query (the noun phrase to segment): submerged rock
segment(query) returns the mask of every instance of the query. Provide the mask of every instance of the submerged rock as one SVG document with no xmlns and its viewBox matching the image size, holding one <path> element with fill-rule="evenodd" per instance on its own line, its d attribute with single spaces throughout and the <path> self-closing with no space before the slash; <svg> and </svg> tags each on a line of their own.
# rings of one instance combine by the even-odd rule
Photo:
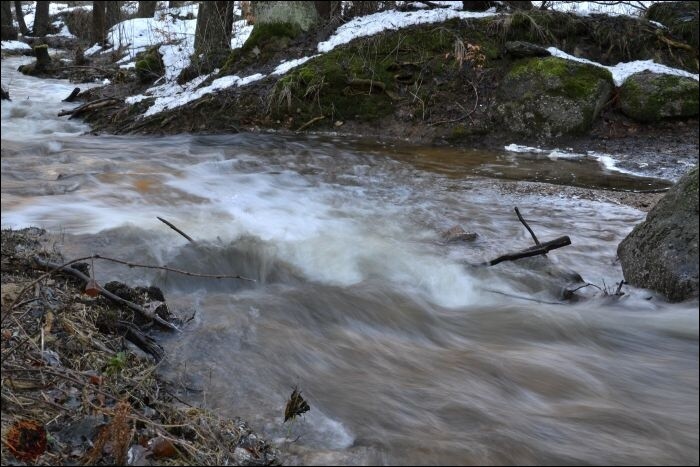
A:
<svg viewBox="0 0 700 467">
<path fill-rule="evenodd" d="M 671 301 L 675 302 L 698 296 L 698 239 L 699 235 L 698 192 L 698 166 L 685 175 L 649 213 L 646 220 L 637 226 L 619 245 L 618 252 L 625 279 L 630 284 L 655 290 L 663 294 Z"/>
<path fill-rule="evenodd" d="M 589 130 L 603 106 L 610 98 L 613 88 L 612 76 L 608 70 L 591 65 L 570 61 L 555 57 L 525 59 L 517 62 L 505 77 L 499 88 L 499 102 L 497 112 L 504 125 L 513 132 L 543 138 L 548 138 L 574 134 L 582 134 Z"/>
<path fill-rule="evenodd" d="M 472 241 L 478 239 L 478 234 L 474 232 L 468 232 L 464 230 L 461 226 L 454 226 L 441 234 L 442 240 L 448 243 L 463 241 Z"/>
<path fill-rule="evenodd" d="M 699 107 L 698 95 L 699 89 L 698 81 L 691 78 L 679 76 L 653 73 L 649 71 L 644 71 L 630 76 L 624 83 L 620 89 L 620 106 L 623 113 L 636 120 L 643 122 L 652 122 L 667 118 L 690 117 L 697 116 Z"/>
</svg>

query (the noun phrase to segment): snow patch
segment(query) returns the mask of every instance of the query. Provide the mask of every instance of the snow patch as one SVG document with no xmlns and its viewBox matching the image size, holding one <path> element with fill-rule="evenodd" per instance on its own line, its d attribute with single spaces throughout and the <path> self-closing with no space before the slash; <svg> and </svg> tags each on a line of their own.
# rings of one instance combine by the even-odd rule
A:
<svg viewBox="0 0 700 467">
<path fill-rule="evenodd" d="M 495 10 L 491 8 L 485 12 L 473 12 L 459 11 L 451 9 L 438 9 L 402 12 L 394 10 L 390 10 L 356 18 L 339 27 L 334 34 L 327 41 L 318 43 L 318 51 L 323 53 L 331 51 L 336 47 L 350 42 L 354 39 L 374 35 L 389 30 L 394 30 L 420 24 L 443 22 L 453 18 L 482 18 L 496 15 Z"/>
<path fill-rule="evenodd" d="M 309 56 L 293 60 L 285 61 L 278 65 L 275 69 L 271 74 L 274 75 L 281 75 L 298 66 L 313 58 L 320 56 L 320 54 L 315 54 L 317 55 Z"/>
<path fill-rule="evenodd" d="M 1 41 L 0 45 L 0 49 L 8 51 L 11 50 L 31 50 L 31 47 L 27 44 L 23 42 L 14 40 L 8 41 Z"/>
<path fill-rule="evenodd" d="M 614 83 L 618 87 L 622 85 L 627 78 L 633 74 L 643 71 L 649 71 L 660 74 L 665 74 L 683 76 L 699 80 L 699 75 L 657 63 L 652 60 L 641 60 L 630 62 L 623 62 L 613 66 L 607 66 L 587 59 L 576 57 L 554 47 L 549 47 L 548 50 L 553 56 L 596 66 L 607 69 L 612 73 Z"/>
</svg>

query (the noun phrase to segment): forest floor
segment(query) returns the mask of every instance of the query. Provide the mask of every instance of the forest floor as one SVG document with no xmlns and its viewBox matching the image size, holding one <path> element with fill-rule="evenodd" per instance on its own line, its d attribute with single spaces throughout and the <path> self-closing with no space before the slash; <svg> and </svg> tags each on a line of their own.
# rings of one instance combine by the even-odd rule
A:
<svg viewBox="0 0 700 467">
<path fill-rule="evenodd" d="M 163 349 L 143 332 L 143 318 L 101 295 L 91 294 L 84 281 L 67 274 L 39 267 L 36 260 L 63 263 L 50 235 L 41 229 L 29 228 L 21 230 L 2 230 L 2 323 L 0 346 L 2 353 L 2 465 L 179 465 L 274 465 L 280 462 L 279 452 L 255 433 L 241 419 L 224 419 L 209 411 L 185 402 L 191 389 L 164 379 L 157 372 Z M 155 290 L 131 289 L 124 284 L 108 283 L 104 287 L 145 306 L 149 303 L 163 303 L 152 299 Z M 89 275 L 89 264 L 83 263 L 70 266 Z"/>
</svg>

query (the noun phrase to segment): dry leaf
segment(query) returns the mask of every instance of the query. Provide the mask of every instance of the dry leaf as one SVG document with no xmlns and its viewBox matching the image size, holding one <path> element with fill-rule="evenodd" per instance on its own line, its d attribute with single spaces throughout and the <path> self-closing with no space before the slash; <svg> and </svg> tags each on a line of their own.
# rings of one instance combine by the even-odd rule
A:
<svg viewBox="0 0 700 467">
<path fill-rule="evenodd" d="M 157 437 L 149 441 L 149 447 L 155 459 L 170 458 L 176 457 L 178 453 L 177 450 L 171 441 L 161 437 Z"/>
<path fill-rule="evenodd" d="M 302 398 L 301 394 L 296 386 L 295 386 L 288 402 L 285 409 L 285 418 L 284 422 L 294 418 L 310 410 L 310 407 L 306 401 Z"/>
<path fill-rule="evenodd" d="M 47 443 L 46 432 L 43 426 L 37 422 L 20 420 L 11 426 L 8 431 L 5 444 L 15 457 L 20 460 L 27 461 L 34 461 L 45 452 Z"/>
<path fill-rule="evenodd" d="M 100 294 L 99 293 L 99 287 L 97 283 L 94 279 L 90 279 L 87 284 L 85 288 L 84 292 L 91 297 L 95 297 Z"/>
</svg>

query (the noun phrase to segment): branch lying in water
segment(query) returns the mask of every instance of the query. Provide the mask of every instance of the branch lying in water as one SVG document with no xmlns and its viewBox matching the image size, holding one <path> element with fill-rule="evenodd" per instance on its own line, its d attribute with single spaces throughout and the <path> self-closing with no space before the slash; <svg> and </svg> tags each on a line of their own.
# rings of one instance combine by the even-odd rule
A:
<svg viewBox="0 0 700 467">
<path fill-rule="evenodd" d="M 148 310 L 130 301 L 126 300 L 99 286 L 98 290 L 101 295 L 115 302 L 123 305 L 139 313 L 146 318 L 157 322 L 170 330 L 179 331 L 177 327 L 156 314 L 155 312 Z M 66 265 L 61 265 L 42 259 L 35 255 L 33 259 L 36 264 L 43 268 L 51 268 L 50 272 L 59 271 L 73 276 L 81 280 L 86 283 L 92 279 L 77 269 L 71 268 Z M 98 257 L 96 254 L 94 257 Z"/>
<path fill-rule="evenodd" d="M 164 266 L 148 265 L 134 263 L 95 254 L 90 256 L 83 257 L 71 260 L 62 264 L 53 263 L 36 256 L 33 257 L 34 262 L 42 268 L 50 268 L 51 270 L 37 278 L 21 290 L 0 320 L 0 323 L 4 322 L 7 317 L 11 315 L 12 311 L 17 305 L 22 297 L 28 290 L 33 289 L 36 284 L 59 271 L 68 273 L 86 282 L 91 279 L 75 269 L 67 267 L 72 264 L 93 259 L 102 259 L 133 267 L 152 269 L 159 269 L 189 276 L 198 277 L 220 279 L 237 279 L 255 282 L 255 280 L 238 275 L 218 275 L 194 273 Z M 158 316 L 152 317 L 147 313 L 146 316 L 150 319 L 155 320 L 167 327 L 177 330 L 177 328 Z M 109 298 L 105 293 L 110 293 L 99 286 L 99 292 Z M 136 311 L 150 313 L 143 309 L 136 309 L 127 305 Z M 126 301 L 114 295 L 118 300 Z M 139 305 L 131 304 L 137 307 Z M 76 275 L 76 271 L 80 276 Z"/>
<path fill-rule="evenodd" d="M 534 247 L 527 248 L 527 249 L 517 252 L 505 254 L 487 262 L 475 265 L 476 266 L 492 266 L 504 261 L 511 261 L 532 256 L 543 255 L 554 249 L 560 248 L 571 244 L 571 239 L 567 236 L 563 236 L 550 241 L 542 243 Z"/>
</svg>

